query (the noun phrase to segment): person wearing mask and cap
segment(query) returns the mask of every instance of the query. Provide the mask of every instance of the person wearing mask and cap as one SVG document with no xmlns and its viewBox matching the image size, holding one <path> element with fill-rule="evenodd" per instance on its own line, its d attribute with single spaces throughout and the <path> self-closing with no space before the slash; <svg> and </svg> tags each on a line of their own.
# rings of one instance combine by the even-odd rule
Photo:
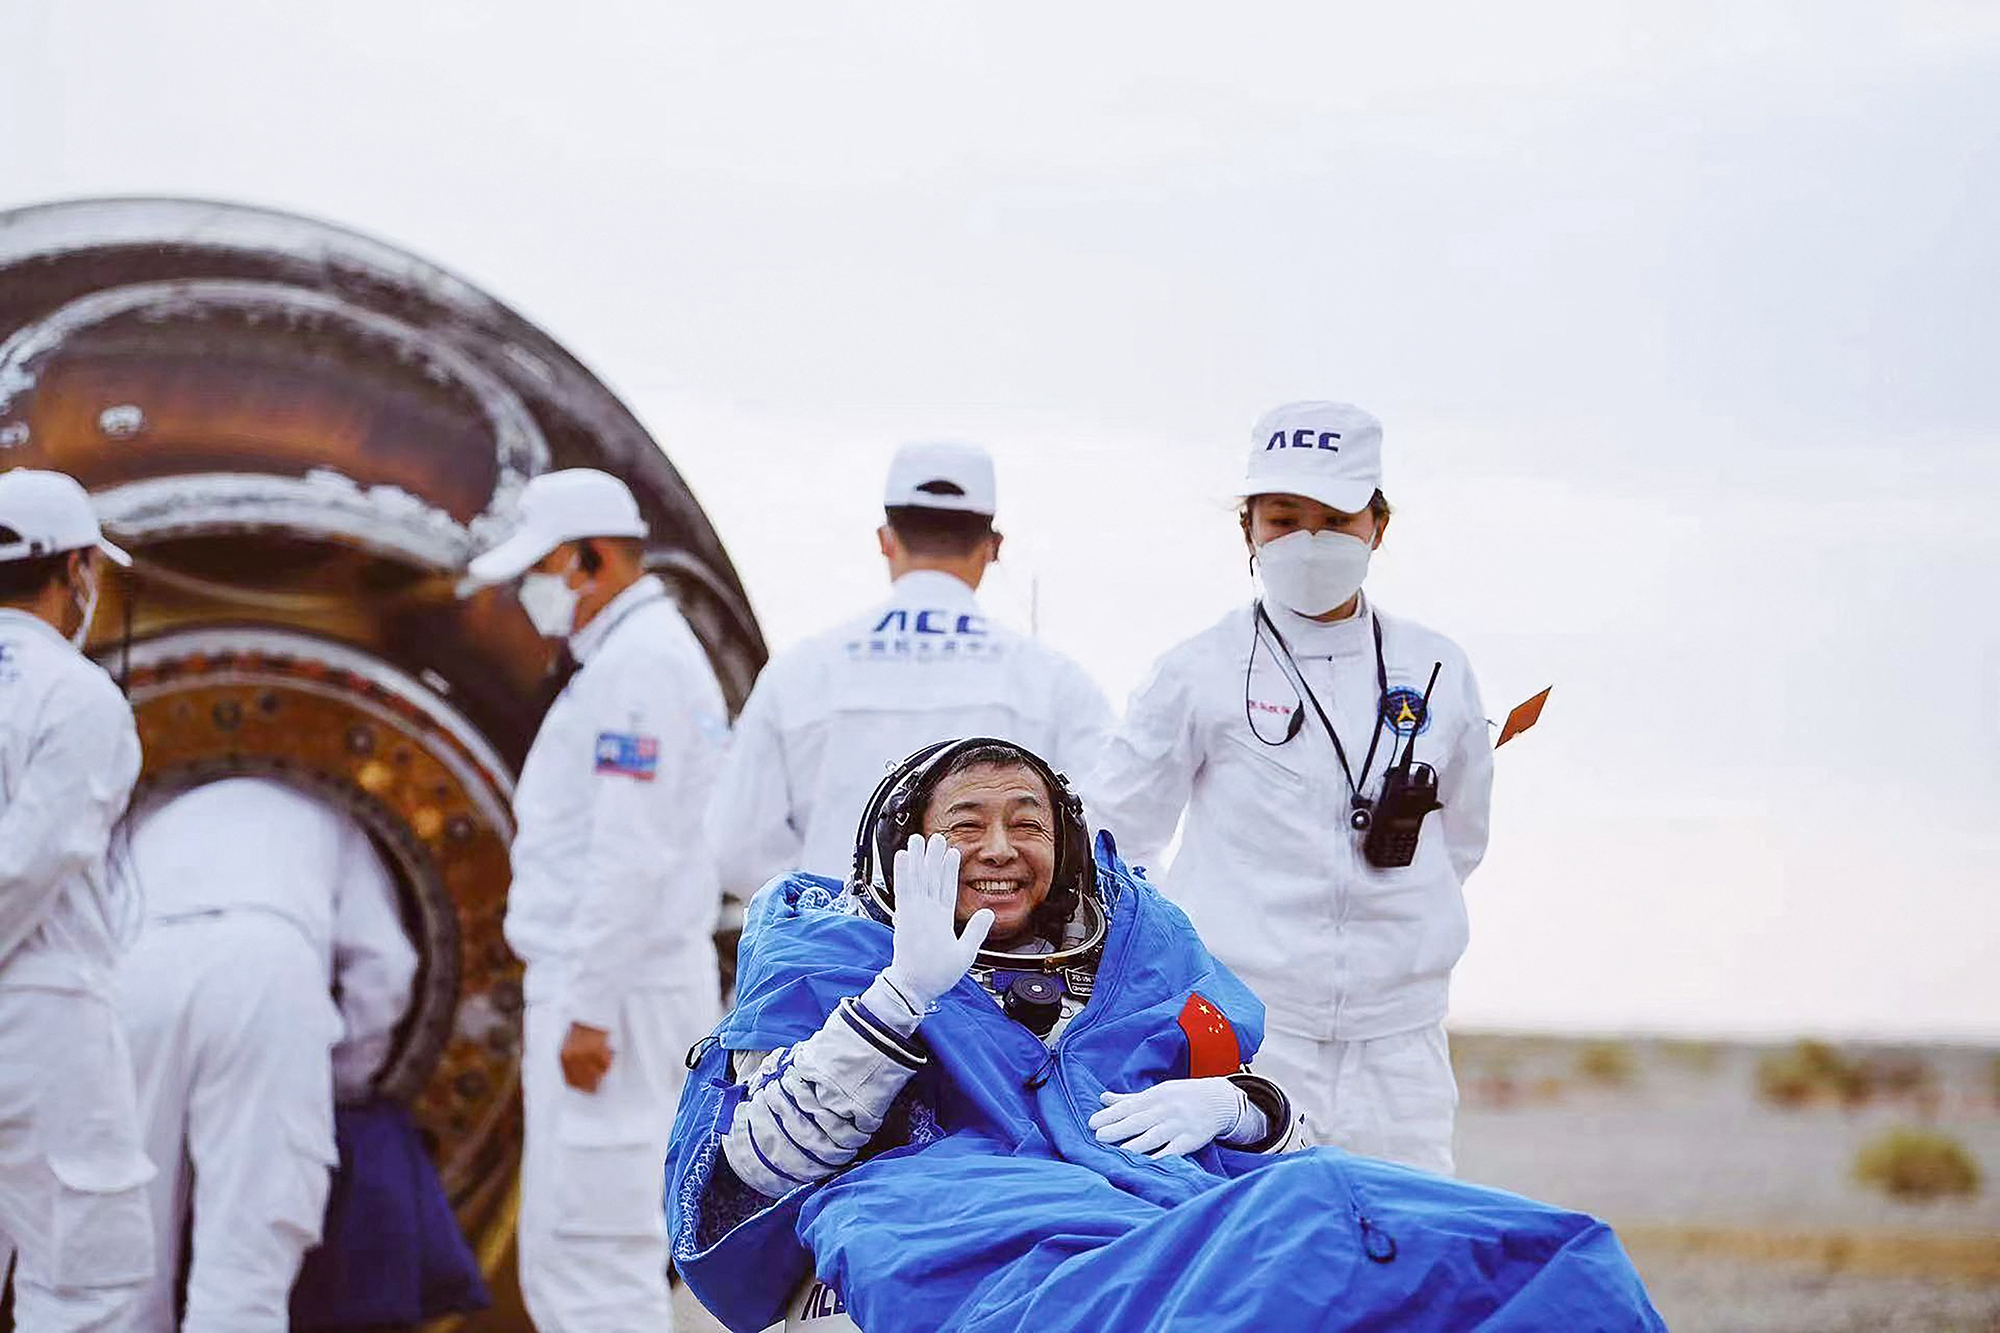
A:
<svg viewBox="0 0 2000 1333">
<path fill-rule="evenodd" d="M 738 718 L 708 817 L 710 840 L 718 855 L 724 890 L 738 910 L 766 881 L 794 870 L 843 878 L 852 868 L 855 823 L 881 777 L 907 755 L 932 742 L 965 735 L 986 735 L 1021 744 L 1072 776 L 1093 762 L 1114 720 L 1107 699 L 1085 672 L 1066 655 L 989 620 L 974 595 L 1003 542 L 992 521 L 997 510 L 994 465 L 986 450 L 958 443 L 919 443 L 900 448 L 890 465 L 877 540 L 892 583 L 887 599 L 769 661 Z"/>
<path fill-rule="evenodd" d="M 645 522 L 628 487 L 600 470 L 574 469 L 534 477 L 522 490 L 517 531 L 469 565 L 474 585 L 514 583 L 521 607 L 542 636 L 565 640 L 579 667 L 549 710 L 524 763 L 513 803 L 517 822 L 505 937 L 525 965 L 523 1083 L 524 1135 L 518 1244 L 520 1282 L 528 1315 L 543 1332 L 671 1327 L 665 1230 L 660 1205 L 663 1163 L 687 1053 L 720 1012 L 714 932 L 720 895 L 699 825 L 727 728 L 725 702 L 706 655 L 661 581 L 644 569 Z"/>
<path fill-rule="evenodd" d="M 142 1149 L 131 1058 L 110 995 L 113 968 L 135 925 L 141 908 L 121 877 L 110 874 L 109 849 L 140 769 L 141 752 L 131 711 L 114 682 L 81 652 L 94 616 L 105 559 L 126 566 L 126 555 L 104 539 L 87 493 L 73 478 L 54 472 L 15 469 L 0 474 L 0 836 L 0 1235 L 16 1247 L 15 1321 L 25 1331 L 131 1328 L 137 1301 L 154 1265 L 146 1185 L 154 1172 Z"/>
<path fill-rule="evenodd" d="M 1181 846 L 1163 881 L 1212 948 L 1268 1005 L 1269 1029 L 1255 1068 L 1290 1091 L 1323 1143 L 1448 1175 L 1457 1095 L 1443 1028 L 1450 974 L 1469 937 L 1462 885 L 1485 851 L 1493 765 L 1484 710 L 1465 654 L 1444 635 L 1375 607 L 1361 587 L 1391 517 L 1381 480 L 1381 423 L 1344 402 L 1297 402 L 1271 411 L 1254 428 L 1239 520 L 1263 593 L 1160 658 L 1083 788 L 1093 819 L 1124 842 L 1133 861 L 1152 862 L 1181 828 Z"/>
</svg>

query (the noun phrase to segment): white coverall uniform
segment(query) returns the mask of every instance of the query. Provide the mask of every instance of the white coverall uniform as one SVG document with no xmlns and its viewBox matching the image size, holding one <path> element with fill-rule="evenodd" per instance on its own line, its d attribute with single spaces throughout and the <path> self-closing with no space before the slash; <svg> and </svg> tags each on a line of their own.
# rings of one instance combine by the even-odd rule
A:
<svg viewBox="0 0 2000 1333">
<path fill-rule="evenodd" d="M 1074 778 L 1094 762 L 1114 720 L 1105 695 L 1074 661 L 1034 640 L 987 620 L 967 583 L 939 571 L 913 571 L 896 580 L 887 601 L 769 661 L 739 716 L 707 820 L 727 895 L 742 903 L 774 876 L 796 869 L 843 879 L 851 872 L 857 825 L 870 794 L 888 771 L 926 743 L 986 734 L 1024 746 Z"/>
<path fill-rule="evenodd" d="M 161 1171 L 150 1192 L 158 1266 L 136 1326 L 150 1333 L 280 1333 L 289 1326 L 288 1301 L 303 1255 L 320 1239 L 334 1152 L 333 1102 L 365 1099 L 408 1005 L 418 958 L 404 931 L 392 878 L 361 825 L 326 801 L 267 778 L 228 778 L 190 790 L 141 815 L 132 840 L 132 860 L 149 909 L 146 928 L 120 968 L 116 996 L 132 1042 L 149 1153 Z M 193 1227 L 184 1319 L 176 1323 L 174 1301 L 184 1223 L 192 1203 Z"/>
<path fill-rule="evenodd" d="M 28 1331 L 125 1330 L 154 1264 L 145 1188 L 153 1169 L 142 1151 L 131 1060 L 109 993 L 116 957 L 137 923 L 139 903 L 107 866 L 107 849 L 140 769 L 140 749 L 131 711 L 111 680 L 43 620 L 0 607 L 0 1266 L 9 1241 L 16 1247 L 15 1322 Z"/>
<path fill-rule="evenodd" d="M 615 598 L 569 641 L 580 667 L 550 709 L 526 760 L 515 798 L 517 825 L 505 938 L 525 963 L 524 1129 L 518 1268 L 527 1311 L 541 1333 L 620 1333 L 671 1328 L 662 1196 L 666 1147 L 690 1048 L 719 1017 L 717 961 L 712 941 L 720 896 L 699 823 L 727 730 L 726 706 L 703 650 L 658 579 L 647 577 Z M 572 1022 L 607 1030 L 614 1060 L 594 1093 L 566 1083 L 558 1055 Z"/>
<path fill-rule="evenodd" d="M 1247 605 L 1166 653 L 1134 696 L 1123 725 L 1082 789 L 1092 819 L 1117 837 L 1129 861 L 1154 864 L 1186 812 L 1179 852 L 1164 876 L 1163 890 L 1187 911 L 1203 940 L 1267 1005 L 1267 1034 L 1253 1068 L 1282 1085 L 1307 1114 L 1318 1141 L 1436 1172 L 1450 1173 L 1456 1092 L 1443 1031 L 1450 973 L 1468 941 L 1462 884 L 1484 855 L 1493 765 L 1484 712 L 1465 654 L 1449 639 L 1414 623 L 1382 614 L 1364 598 L 1357 615 L 1323 625 L 1269 602 L 1266 607 L 1338 732 L 1356 781 L 1377 726 L 1382 740 L 1363 790 L 1377 797 L 1391 756 L 1418 724 L 1415 758 L 1437 769 L 1442 808 L 1427 817 L 1409 867 L 1378 870 L 1362 857 L 1362 835 L 1351 828 L 1349 786 L 1326 730 L 1285 673 L 1281 651 L 1266 633 L 1246 683 L 1255 621 Z M 1370 615 L 1380 616 L 1389 698 L 1382 708 Z M 1443 664 L 1428 712 L 1419 723 L 1417 703 L 1436 662 Z M 1278 745 L 1297 711 L 1305 714 L 1295 738 Z M 1383 711 L 1404 722 L 1400 737 L 1379 720 Z"/>
</svg>

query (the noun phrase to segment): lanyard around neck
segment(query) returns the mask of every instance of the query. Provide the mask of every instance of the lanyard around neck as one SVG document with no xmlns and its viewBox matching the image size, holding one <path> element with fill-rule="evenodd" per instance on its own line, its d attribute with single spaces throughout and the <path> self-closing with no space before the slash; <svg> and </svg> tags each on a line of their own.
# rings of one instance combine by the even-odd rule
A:
<svg viewBox="0 0 2000 1333">
<path fill-rule="evenodd" d="M 1386 666 L 1379 618 L 1369 613 L 1377 669 L 1378 697 L 1373 714 L 1375 723 L 1359 778 L 1352 771 L 1344 747 L 1330 718 L 1306 680 L 1288 643 L 1260 601 L 1256 602 L 1255 611 L 1258 624 L 1269 631 L 1281 651 L 1286 673 L 1303 701 L 1309 702 L 1330 740 L 1349 786 L 1353 804 L 1358 809 L 1367 804 L 1363 791 L 1375 759 L 1382 730 L 1382 713 L 1387 694 Z"/>
</svg>

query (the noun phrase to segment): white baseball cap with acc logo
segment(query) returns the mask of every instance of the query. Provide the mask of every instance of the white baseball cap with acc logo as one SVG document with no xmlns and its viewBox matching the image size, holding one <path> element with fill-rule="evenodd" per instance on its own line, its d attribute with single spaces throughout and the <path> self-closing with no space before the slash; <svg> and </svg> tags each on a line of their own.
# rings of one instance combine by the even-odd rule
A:
<svg viewBox="0 0 2000 1333">
<path fill-rule="evenodd" d="M 17 468 L 0 473 L 0 562 L 23 560 L 94 547 L 120 566 L 131 566 L 129 555 L 104 537 L 88 492 L 74 478 L 60 472 Z"/>
<path fill-rule="evenodd" d="M 1365 511 L 1382 482 L 1382 425 L 1372 414 L 1350 404 L 1327 401 L 1302 401 L 1283 405 L 1265 414 L 1254 427 L 1242 497 L 1271 494 L 1298 494 L 1346 514 Z"/>
<path fill-rule="evenodd" d="M 993 462 L 986 450 L 972 445 L 949 443 L 920 443 L 902 446 L 892 460 L 885 489 L 884 508 L 914 507 L 972 513 L 992 517 L 997 511 L 997 491 Z"/>
</svg>

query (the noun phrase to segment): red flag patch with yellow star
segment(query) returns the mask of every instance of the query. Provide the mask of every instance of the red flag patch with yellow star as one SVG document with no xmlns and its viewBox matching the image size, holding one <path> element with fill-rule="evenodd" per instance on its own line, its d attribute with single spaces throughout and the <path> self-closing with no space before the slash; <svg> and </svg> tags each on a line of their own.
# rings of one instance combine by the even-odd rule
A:
<svg viewBox="0 0 2000 1333">
<path fill-rule="evenodd" d="M 1240 1047 L 1232 1025 L 1217 1005 L 1196 991 L 1190 995 L 1178 1018 L 1178 1023 L 1187 1039 L 1189 1048 L 1189 1078 L 1222 1076 L 1237 1073 L 1243 1064 Z"/>
</svg>

